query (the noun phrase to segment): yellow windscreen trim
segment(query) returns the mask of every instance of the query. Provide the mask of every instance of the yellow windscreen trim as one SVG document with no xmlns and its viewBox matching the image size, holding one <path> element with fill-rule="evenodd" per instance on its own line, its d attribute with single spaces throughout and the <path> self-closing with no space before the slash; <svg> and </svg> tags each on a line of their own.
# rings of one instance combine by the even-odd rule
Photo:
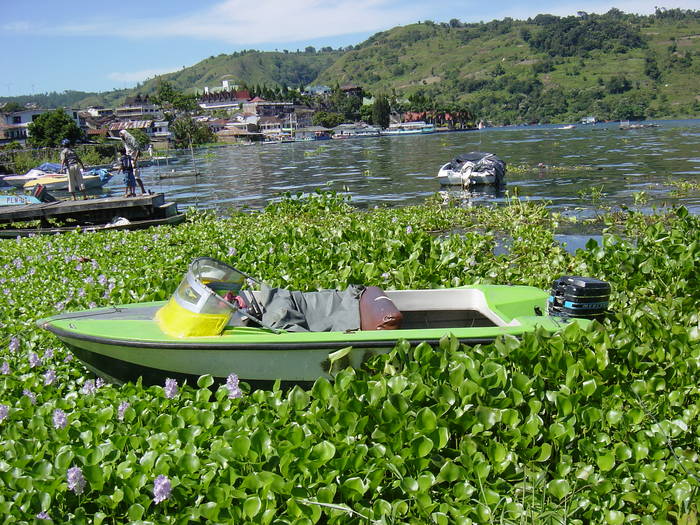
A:
<svg viewBox="0 0 700 525">
<path fill-rule="evenodd" d="M 169 301 L 156 312 L 155 319 L 159 327 L 165 334 L 178 338 L 220 335 L 230 318 L 232 314 L 213 314 L 195 313 L 188 310 L 179 305 L 172 296 Z"/>
</svg>

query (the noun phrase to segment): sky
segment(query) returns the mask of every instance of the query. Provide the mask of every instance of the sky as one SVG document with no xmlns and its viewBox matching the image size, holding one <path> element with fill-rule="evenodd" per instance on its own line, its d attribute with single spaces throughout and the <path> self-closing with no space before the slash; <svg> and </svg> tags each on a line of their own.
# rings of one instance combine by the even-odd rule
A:
<svg viewBox="0 0 700 525">
<path fill-rule="evenodd" d="M 627 13 L 650 14 L 661 2 L 657 0 L 590 0 L 574 2 L 567 0 L 541 0 L 534 2 L 515 0 L 336 0 L 123 0 L 111 2 L 97 0 L 0 0 L 0 97 L 69 91 L 98 92 L 135 87 L 137 83 L 160 74 L 176 71 L 212 56 L 246 49 L 303 51 L 307 46 L 339 48 L 360 43 L 376 32 L 421 21 L 447 22 L 453 18 L 468 23 L 496 20 L 508 17 L 521 20 L 544 13 L 562 16 L 574 15 L 581 10 L 591 13 L 604 13 L 614 7 Z M 699 9 L 698 0 L 675 0 L 665 8 Z"/>
</svg>

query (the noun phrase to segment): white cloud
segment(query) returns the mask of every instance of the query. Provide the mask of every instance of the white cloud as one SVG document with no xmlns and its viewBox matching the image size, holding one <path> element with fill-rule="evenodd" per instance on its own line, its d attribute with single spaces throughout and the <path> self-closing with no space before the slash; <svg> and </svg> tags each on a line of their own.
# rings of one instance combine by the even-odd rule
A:
<svg viewBox="0 0 700 525">
<path fill-rule="evenodd" d="M 113 72 L 108 74 L 107 77 L 111 80 L 119 82 L 124 82 L 131 83 L 144 81 L 155 76 L 172 72 L 178 69 L 175 67 L 167 68 L 151 69 L 131 72 Z"/>
<path fill-rule="evenodd" d="M 158 19 L 131 19 L 127 25 L 95 21 L 74 23 L 56 28 L 59 33 L 74 35 L 97 35 L 133 38 L 161 38 L 184 37 L 222 41 L 232 44 L 244 45 L 268 42 L 283 42 L 306 41 L 326 37 L 375 31 L 420 20 L 427 10 L 425 5 L 387 0 L 297 0 L 293 1 L 271 0 L 258 0 L 254 4 L 241 0 L 225 0 L 208 9 L 176 17 L 162 17 Z"/>
</svg>

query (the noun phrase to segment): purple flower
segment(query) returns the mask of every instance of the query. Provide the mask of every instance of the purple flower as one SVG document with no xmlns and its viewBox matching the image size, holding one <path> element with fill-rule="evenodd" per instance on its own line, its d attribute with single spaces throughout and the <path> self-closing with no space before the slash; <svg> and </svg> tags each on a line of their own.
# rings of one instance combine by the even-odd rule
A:
<svg viewBox="0 0 700 525">
<path fill-rule="evenodd" d="M 231 373 L 227 378 L 226 387 L 230 393 L 228 395 L 229 399 L 238 398 L 242 397 L 242 392 L 239 386 L 239 378 L 235 373 Z"/>
<path fill-rule="evenodd" d="M 169 378 L 166 378 L 164 390 L 166 398 L 171 399 L 177 395 L 178 391 L 178 387 L 177 380 Z"/>
<path fill-rule="evenodd" d="M 8 405 L 0 404 L 0 422 L 1 422 L 5 419 L 6 419 L 9 413 L 9 409 Z"/>
<path fill-rule="evenodd" d="M 406 227 L 406 234 L 411 234 L 413 231 L 412 225 L 411 227 L 410 225 Z"/>
<path fill-rule="evenodd" d="M 169 498 L 171 493 L 171 484 L 169 479 L 164 475 L 159 475 L 154 482 L 154 487 L 153 492 L 154 496 L 153 501 L 157 504 Z"/>
<path fill-rule="evenodd" d="M 42 362 L 38 355 L 34 352 L 29 353 L 29 362 L 30 368 L 33 368 L 38 366 L 42 364 Z"/>
<path fill-rule="evenodd" d="M 28 397 L 30 401 L 33 405 L 36 404 L 36 395 L 31 391 L 27 389 L 24 389 L 23 392 L 24 395 Z"/>
<path fill-rule="evenodd" d="M 100 377 L 98 377 L 95 382 L 95 385 L 97 389 L 98 389 L 102 388 L 105 384 L 105 380 Z"/>
<path fill-rule="evenodd" d="M 10 368 L 9 363 L 6 361 L 4 361 L 2 366 L 0 368 L 0 373 L 2 373 L 4 375 L 9 375 L 11 371 Z"/>
<path fill-rule="evenodd" d="M 86 380 L 81 390 L 81 393 L 89 395 L 95 393 L 96 391 L 95 381 L 93 380 Z"/>
<path fill-rule="evenodd" d="M 56 372 L 52 369 L 48 369 L 44 374 L 44 384 L 45 386 L 52 385 L 56 379 Z"/>
<path fill-rule="evenodd" d="M 71 362 L 73 359 L 73 354 L 69 353 L 65 356 L 64 361 L 65 363 Z"/>
<path fill-rule="evenodd" d="M 63 410 L 59 409 L 55 409 L 53 413 L 53 424 L 56 429 L 61 429 L 65 428 L 68 422 L 66 414 Z"/>
<path fill-rule="evenodd" d="M 230 257 L 236 255 L 236 249 L 234 247 L 230 247 L 228 250 L 228 256 Z"/>
<path fill-rule="evenodd" d="M 36 515 L 36 519 L 52 521 L 51 517 L 50 517 L 46 511 L 42 511 Z"/>
<path fill-rule="evenodd" d="M 84 491 L 86 484 L 86 480 L 83 475 L 82 471 L 79 467 L 75 466 L 68 469 L 67 474 L 67 482 L 69 490 L 73 491 L 76 495 L 80 495 Z"/>
<path fill-rule="evenodd" d="M 126 411 L 130 406 L 129 402 L 124 401 L 122 402 L 121 402 L 118 408 L 118 411 L 117 416 L 119 421 L 123 421 L 124 419 L 125 413 Z"/>
<path fill-rule="evenodd" d="M 54 350 L 52 349 L 47 349 L 44 353 L 44 359 L 49 360 L 53 358 L 54 354 Z"/>
<path fill-rule="evenodd" d="M 12 337 L 9 344 L 9 351 L 12 352 L 16 352 L 19 347 L 19 339 L 16 337 Z"/>
</svg>

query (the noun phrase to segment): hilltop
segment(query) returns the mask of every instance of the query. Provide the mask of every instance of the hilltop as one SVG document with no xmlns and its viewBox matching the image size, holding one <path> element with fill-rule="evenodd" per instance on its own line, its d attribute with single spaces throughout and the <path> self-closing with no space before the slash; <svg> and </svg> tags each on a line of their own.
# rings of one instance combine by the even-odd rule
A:
<svg viewBox="0 0 700 525">
<path fill-rule="evenodd" d="M 444 24 L 426 21 L 378 33 L 358 45 L 341 50 L 307 48 L 304 52 L 272 52 L 248 51 L 212 56 L 192 66 L 149 80 L 133 89 L 99 93 L 70 92 L 40 96 L 0 98 L 23 103 L 31 99 L 44 106 L 69 105 L 119 105 L 127 95 L 155 93 L 159 83 L 166 80 L 182 91 L 201 93 L 205 86 L 220 86 L 223 79 L 248 85 L 298 87 L 313 84 L 337 85 L 358 84 L 371 94 L 384 94 L 404 102 L 403 107 L 419 110 L 465 108 L 478 117 L 500 123 L 531 121 L 572 121 L 589 114 L 608 119 L 700 117 L 700 98 L 696 80 L 700 74 L 700 11 L 658 9 L 655 15 L 639 16 L 613 9 L 604 15 L 589 15 L 581 11 L 577 16 L 563 17 L 540 15 L 525 21 L 507 19 L 469 25 L 454 19 Z"/>
</svg>

